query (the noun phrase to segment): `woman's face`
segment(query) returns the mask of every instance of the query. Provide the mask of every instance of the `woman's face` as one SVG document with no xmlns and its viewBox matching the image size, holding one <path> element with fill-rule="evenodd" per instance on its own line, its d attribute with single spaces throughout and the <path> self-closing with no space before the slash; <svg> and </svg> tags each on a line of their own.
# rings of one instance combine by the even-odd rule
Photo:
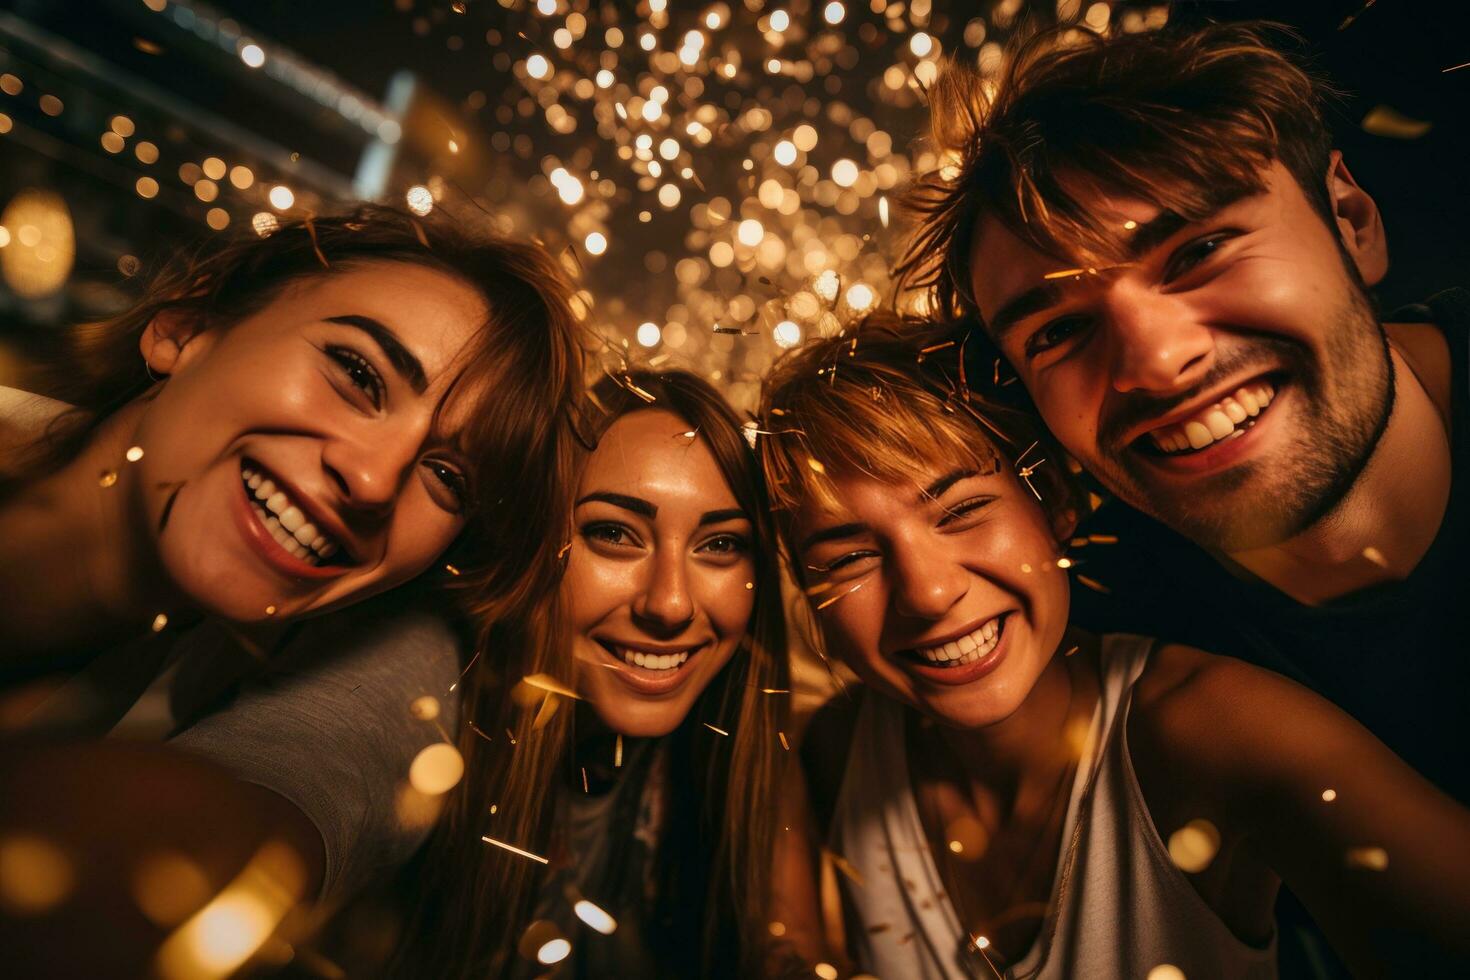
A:
<svg viewBox="0 0 1470 980">
<path fill-rule="evenodd" d="M 292 284 L 264 308 L 227 329 L 207 330 L 175 343 L 158 320 L 143 339 L 144 353 L 155 371 L 170 375 L 145 408 L 132 439 L 145 453 L 135 464 L 140 518 L 155 536 L 158 559 L 176 587 L 205 612 L 238 622 L 278 619 L 343 606 L 404 583 L 430 566 L 463 528 L 466 464 L 455 444 L 455 406 L 434 418 L 454 374 L 455 358 L 487 320 L 486 303 L 476 291 L 453 276 L 416 265 L 378 261 Z"/>
<path fill-rule="evenodd" d="M 830 514 L 810 502 L 795 517 L 793 538 L 828 649 L 874 689 L 952 728 L 977 728 L 1004 720 L 1022 704 L 1061 641 L 1068 617 L 1068 584 L 1057 564 L 1057 540 L 1041 507 L 1006 466 L 993 473 L 933 466 L 921 485 L 884 483 L 860 474 L 834 474 L 832 480 L 842 511 Z"/>
<path fill-rule="evenodd" d="M 581 692 L 607 726 L 624 735 L 648 737 L 665 735 L 681 724 L 699 695 L 727 663 L 747 630 L 755 595 L 752 523 L 735 499 L 706 443 L 680 418 L 663 410 L 642 410 L 619 418 L 602 437 L 581 478 L 574 515 L 575 531 L 561 592 L 574 629 Z"/>
</svg>

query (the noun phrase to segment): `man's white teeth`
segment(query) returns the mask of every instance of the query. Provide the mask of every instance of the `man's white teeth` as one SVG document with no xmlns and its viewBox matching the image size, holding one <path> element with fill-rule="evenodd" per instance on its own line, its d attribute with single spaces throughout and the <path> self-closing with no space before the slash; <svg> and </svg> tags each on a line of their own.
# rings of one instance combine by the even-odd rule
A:
<svg viewBox="0 0 1470 980">
<path fill-rule="evenodd" d="M 663 655 L 647 654 L 640 651 L 622 648 L 620 652 L 623 658 L 628 664 L 651 670 L 671 670 L 679 667 L 689 659 L 689 652 L 685 651 L 674 654 Z"/>
<path fill-rule="evenodd" d="M 1158 449 L 1171 453 L 1200 450 L 1235 433 L 1239 427 L 1246 425 L 1270 404 L 1276 393 L 1272 385 L 1264 381 L 1243 387 L 1216 403 L 1201 410 L 1189 419 L 1154 430 L 1149 435 Z"/>
<path fill-rule="evenodd" d="M 338 546 L 306 519 L 305 513 L 291 502 L 289 496 L 268 478 L 248 467 L 242 467 L 242 477 L 253 498 L 251 502 L 262 521 L 282 548 L 295 556 L 316 564 L 333 556 Z"/>
<path fill-rule="evenodd" d="M 935 647 L 919 648 L 914 651 L 918 657 L 934 666 L 953 667 L 971 663 L 989 654 L 997 644 L 1001 632 L 999 616 L 987 622 L 968 635 Z"/>
</svg>

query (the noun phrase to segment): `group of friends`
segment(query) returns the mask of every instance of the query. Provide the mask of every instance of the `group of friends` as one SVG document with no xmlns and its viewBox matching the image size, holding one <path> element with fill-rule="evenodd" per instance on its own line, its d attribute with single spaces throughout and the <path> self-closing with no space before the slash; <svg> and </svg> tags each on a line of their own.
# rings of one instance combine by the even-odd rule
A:
<svg viewBox="0 0 1470 980">
<path fill-rule="evenodd" d="M 955 67 L 931 93 L 935 128 L 955 165 L 913 186 L 917 225 L 899 281 L 931 298 L 925 319 L 884 313 L 784 354 L 764 380 L 758 416 L 743 420 L 703 378 L 630 365 L 587 382 L 585 339 L 562 268 L 536 245 L 486 236 L 467 224 L 368 206 L 172 258 L 126 314 L 77 328 L 40 394 L 0 389 L 0 846 L 53 847 L 71 884 L 44 908 L 9 899 L 4 949 L 21 976 L 140 972 L 173 928 L 271 848 L 285 846 L 295 898 L 333 908 L 387 881 L 404 912 L 384 941 L 380 972 L 395 976 L 1085 978 L 1451 975 L 1470 959 L 1470 767 L 1463 759 L 1466 608 L 1457 563 L 1470 545 L 1470 292 L 1380 314 L 1370 294 L 1389 264 L 1382 218 L 1330 140 L 1320 82 L 1259 23 L 1084 40 L 1042 33 L 1014 52 L 997 87 Z M 138 897 L 139 866 L 160 854 L 181 855 L 209 886 L 171 918 Z M 797 733 L 788 649 L 798 637 L 849 683 Z"/>
</svg>

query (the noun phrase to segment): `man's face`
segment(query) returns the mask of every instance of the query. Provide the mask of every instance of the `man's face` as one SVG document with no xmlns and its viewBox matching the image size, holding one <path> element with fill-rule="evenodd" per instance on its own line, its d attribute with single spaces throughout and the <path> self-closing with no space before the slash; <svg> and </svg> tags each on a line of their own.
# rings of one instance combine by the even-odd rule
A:
<svg viewBox="0 0 1470 980">
<path fill-rule="evenodd" d="M 1073 264 L 1039 253 L 989 218 L 978 227 L 972 258 L 972 283 L 986 329 L 1015 369 L 1052 432 L 1091 473 L 1121 498 L 1205 546 L 1231 551 L 1278 543 L 1305 529 L 1341 500 L 1370 455 L 1391 407 L 1392 375 L 1383 334 L 1330 229 L 1286 169 L 1277 162 L 1268 170 L 1266 191 L 1230 203 L 1205 221 L 1188 223 L 1143 201 L 1099 198 L 1096 209 L 1133 246 L 1131 259 L 1119 266 L 1066 272 Z"/>
</svg>

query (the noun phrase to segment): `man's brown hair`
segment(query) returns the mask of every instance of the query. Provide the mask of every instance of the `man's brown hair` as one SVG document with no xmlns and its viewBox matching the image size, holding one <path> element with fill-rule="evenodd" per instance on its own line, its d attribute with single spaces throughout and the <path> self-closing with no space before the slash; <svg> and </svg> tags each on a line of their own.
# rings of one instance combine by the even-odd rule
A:
<svg viewBox="0 0 1470 980">
<path fill-rule="evenodd" d="M 942 71 L 931 95 L 933 141 L 951 162 L 918 180 L 907 201 L 920 223 L 899 269 L 902 289 L 933 289 L 936 316 L 974 314 L 970 251 L 979 221 L 989 217 L 1044 254 L 1093 263 L 1122 261 L 1126 234 L 1103 224 L 1089 209 L 1089 199 L 1100 192 L 1146 200 L 1189 221 L 1201 220 L 1235 199 L 1265 190 L 1265 169 L 1279 159 L 1326 221 L 1332 217 L 1325 184 L 1332 142 L 1322 111 L 1332 90 L 1283 48 L 1300 41 L 1287 27 L 1264 22 L 1209 25 L 1108 38 L 1072 28 L 1044 31 L 1016 48 L 996 85 L 956 63 Z"/>
</svg>

